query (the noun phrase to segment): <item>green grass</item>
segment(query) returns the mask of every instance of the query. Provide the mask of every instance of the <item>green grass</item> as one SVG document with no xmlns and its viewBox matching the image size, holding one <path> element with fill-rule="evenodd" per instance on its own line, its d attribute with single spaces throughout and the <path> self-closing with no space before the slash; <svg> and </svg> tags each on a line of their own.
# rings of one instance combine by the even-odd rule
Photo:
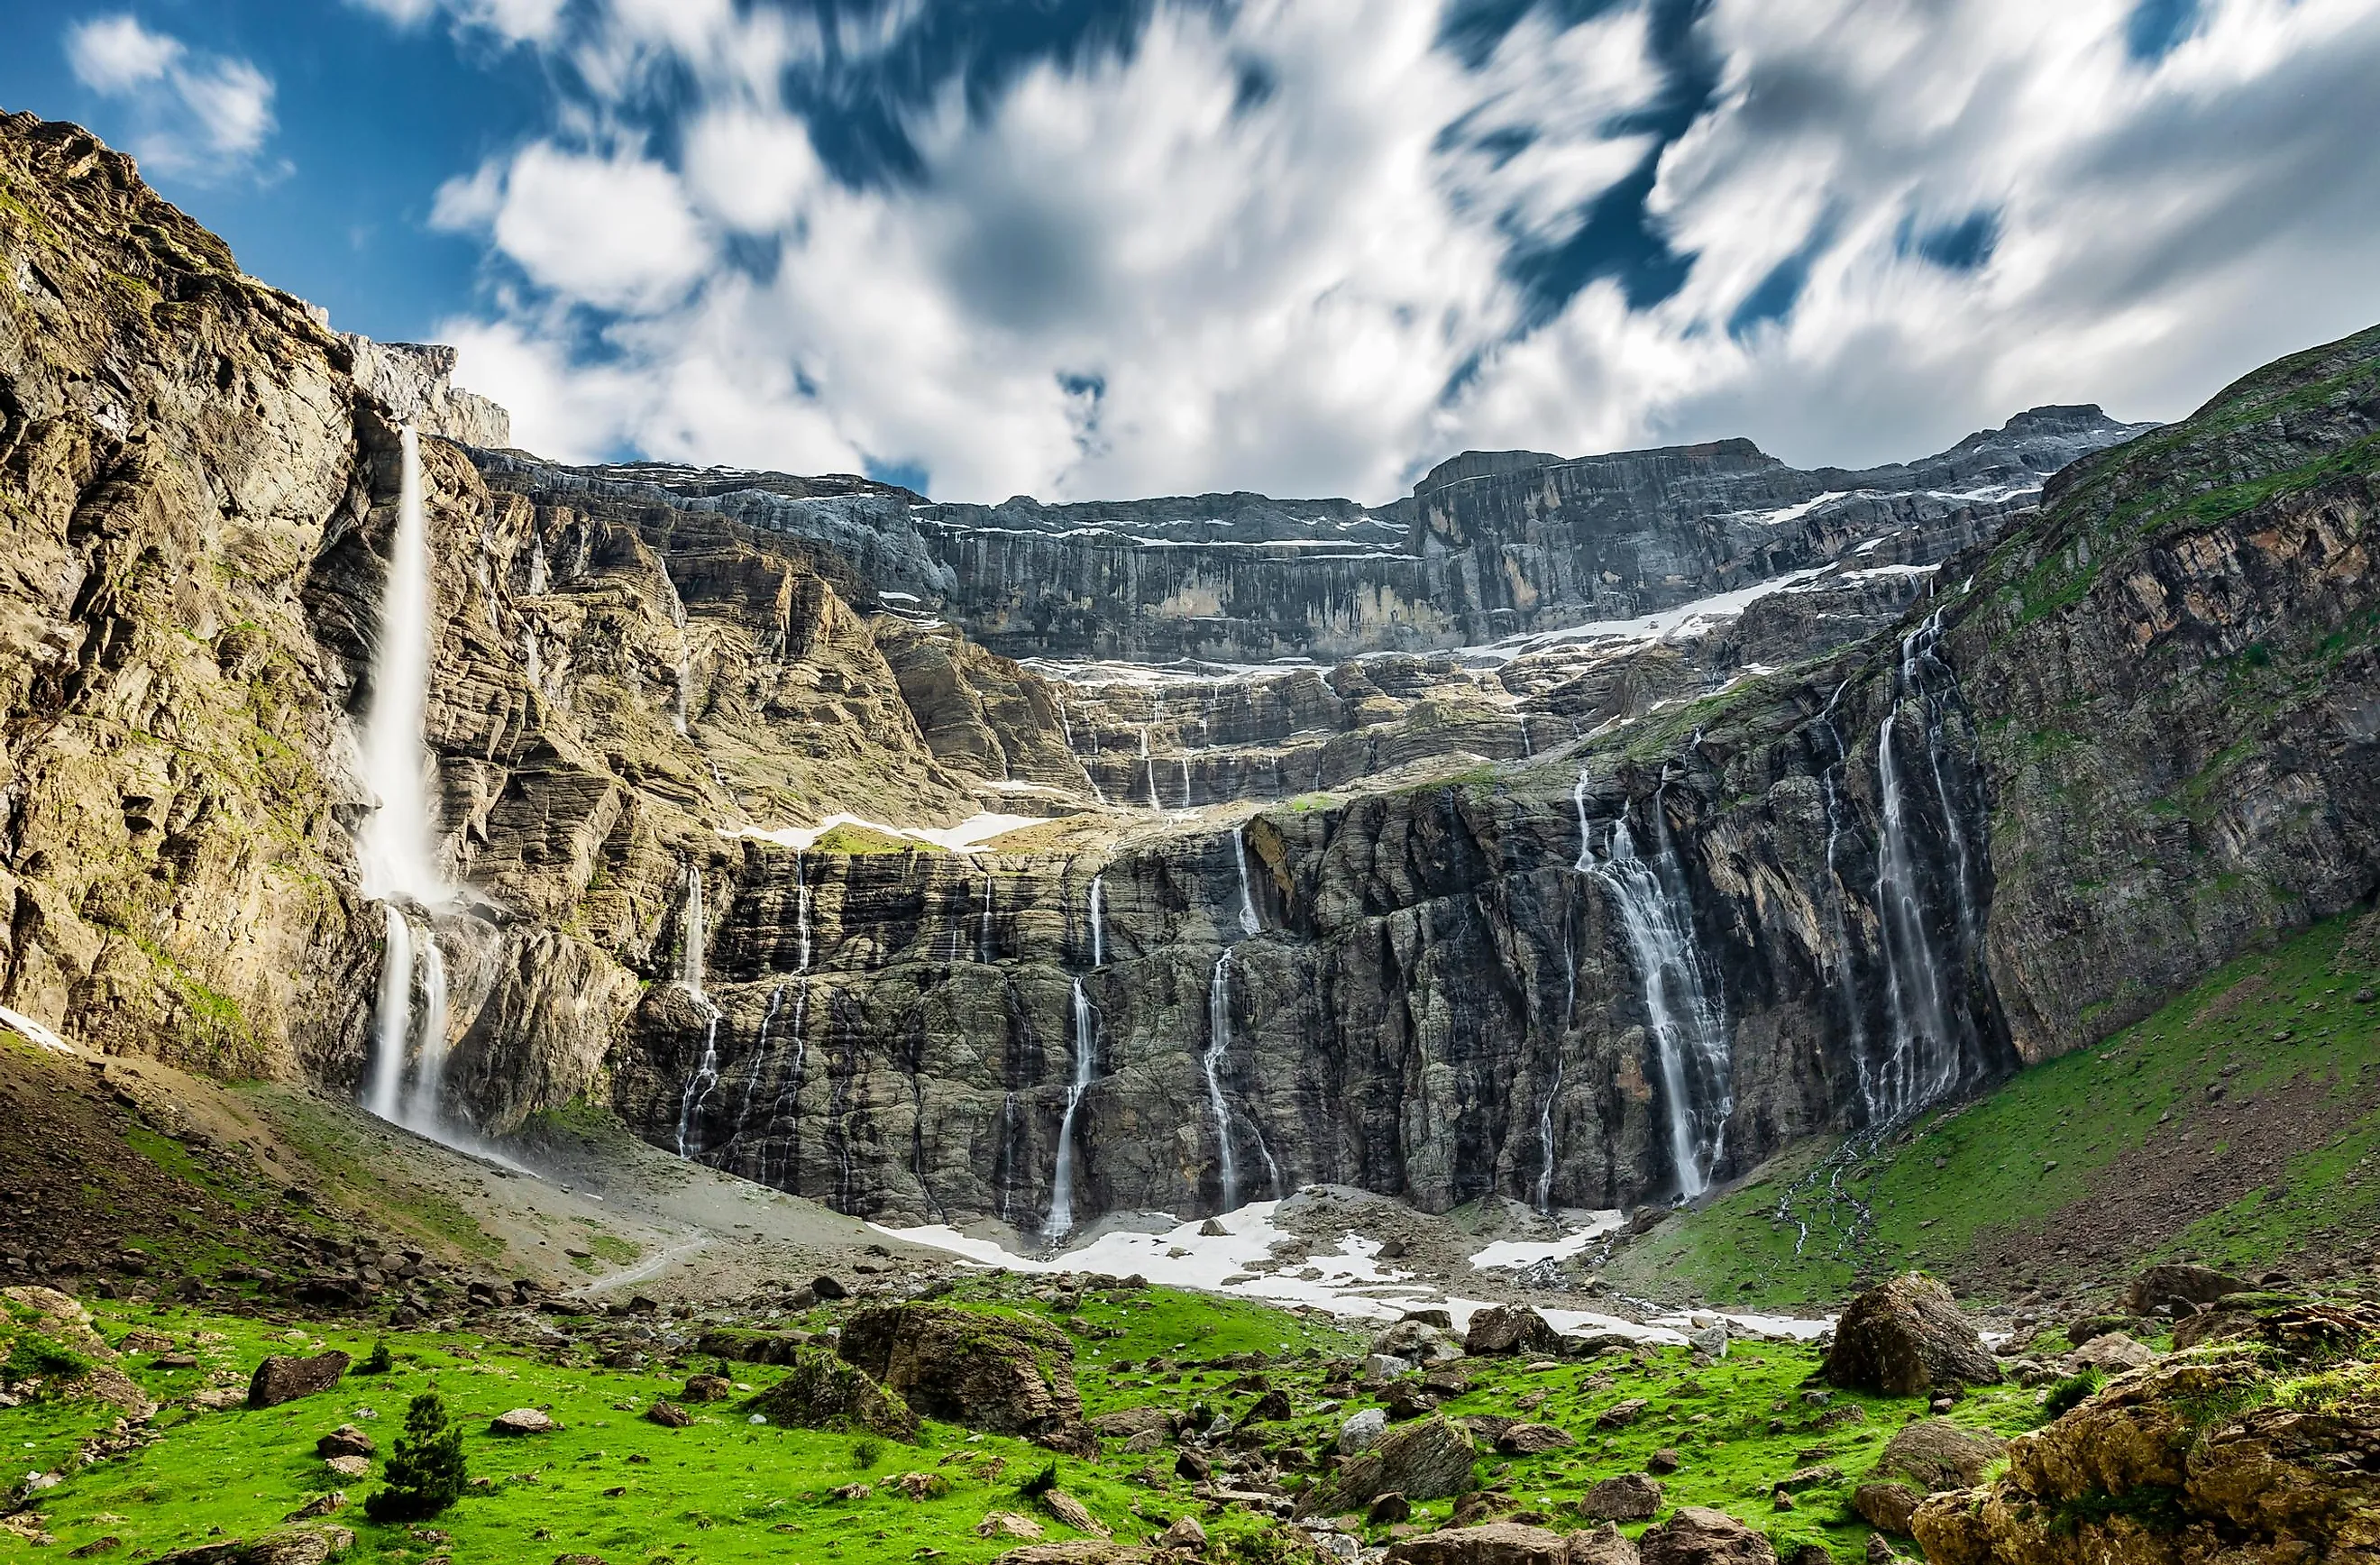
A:
<svg viewBox="0 0 2380 1565">
<path fill-rule="evenodd" d="M 132 1559 L 222 1535 L 254 1536 L 332 1485 L 312 1444 L 339 1423 L 358 1422 L 388 1450 L 411 1397 L 434 1385 L 464 1427 L 470 1475 L 497 1481 L 428 1524 L 450 1537 L 430 1540 L 363 1519 L 360 1502 L 378 1482 L 351 1483 L 339 1522 L 358 1531 L 358 1560 L 524 1559 L 589 1551 L 612 1560 L 910 1560 L 929 1548 L 962 1565 L 990 1560 L 1008 1547 L 972 1530 L 990 1510 L 1037 1510 L 1015 1488 L 1054 1458 L 1016 1440 L 929 1424 L 918 1447 L 747 1424 L 738 1402 L 701 1405 L 690 1429 L 667 1431 L 636 1413 L 710 1363 L 691 1355 L 639 1372 L 601 1368 L 588 1353 L 517 1347 L 468 1333 L 298 1328 L 234 1316 L 100 1304 L 103 1335 L 156 1331 L 200 1358 L 196 1369 L 164 1370 L 151 1353 L 127 1353 L 122 1366 L 166 1406 L 149 1447 L 83 1469 L 74 1454 L 114 1413 L 92 1403 L 38 1400 L 0 1419 L 12 1462 L 70 1476 L 38 1498 L 49 1531 L 68 1549 L 113 1535 Z M 1532 1372 L 1519 1359 L 1470 1361 L 1473 1386 L 1446 1411 L 1518 1415 L 1525 1394 L 1542 1398 L 1531 1416 L 1570 1429 L 1578 1446 L 1510 1462 L 1482 1446 L 1478 1478 L 1563 1527 L 1583 1489 L 1669 1447 L 1682 1453 L 1669 1503 L 1724 1505 L 1788 1545 L 1816 1541 L 1855 1558 L 1867 1530 L 1847 1511 L 1847 1496 L 1886 1439 L 1922 1405 L 1840 1394 L 1824 1409 L 1802 1400 L 1816 1354 L 1803 1345 L 1741 1344 L 1726 1361 L 1696 1371 L 1681 1350 L 1620 1353 Z M 1321 1399 L 1330 1365 L 1348 1365 L 1366 1339 L 1322 1316 L 1156 1288 L 1042 1304 L 1027 1292 L 1039 1280 L 990 1278 L 962 1287 L 954 1302 L 1055 1320 L 1073 1331 L 1087 1413 L 1142 1404 L 1244 1412 L 1257 1393 L 1239 1385 L 1245 1371 L 1208 1361 L 1261 1352 L 1269 1383 L 1289 1391 L 1297 1417 L 1261 1427 L 1268 1449 L 1323 1450 L 1348 1412 L 1373 1402 L 1360 1393 L 1334 1408 Z M 1111 1442 L 1100 1460 L 1056 1457 L 1060 1484 L 1129 1542 L 1194 1513 L 1220 1542 L 1255 1541 L 1270 1524 L 1238 1510 L 1210 1515 L 1171 1474 L 1155 1485 L 1133 1478 L 1148 1461 Z M 350 1377 L 334 1391 L 266 1411 L 197 1412 L 176 1402 L 206 1385 L 240 1385 L 263 1353 L 340 1348 L 360 1359 L 383 1337 L 395 1356 L 389 1374 Z M 2010 1433 L 2038 1420 L 2032 1393 L 2003 1388 L 1966 1399 L 1958 1420 Z M 1804 1492 L 1794 1513 L 1773 1513 L 1767 1497 L 1778 1479 L 1820 1460 L 1840 1467 L 1845 1480 Z M 552 1437 L 504 1441 L 485 1432 L 492 1416 L 516 1406 L 546 1406 L 565 1427 Z M 1640 1422 L 1607 1436 L 1593 1432 L 1595 1415 L 1624 1397 L 1649 1402 Z M 929 1498 L 902 1498 L 890 1481 L 905 1473 L 931 1474 Z M 737 1364 L 734 1378 L 759 1389 L 782 1371 Z M 34 1557 L 33 1545 L 0 1533 L 0 1559 Z M 858 1479 L 873 1486 L 868 1498 L 839 1501 L 831 1491 Z M 852 1305 L 810 1311 L 799 1323 L 819 1328 Z M 1417 1520 L 1445 1522 L 1451 1501 L 1421 1505 Z M 1050 1541 L 1072 1535 L 1044 1516 Z"/>
<path fill-rule="evenodd" d="M 2282 1261 L 2300 1248 L 2380 1229 L 2380 1004 L 2355 1002 L 2357 989 L 2380 981 L 2369 940 L 2341 918 L 2228 964 L 2177 1001 L 2099 1044 L 2022 1072 L 1980 1100 L 1927 1117 L 1898 1141 L 1843 1170 L 1843 1183 L 1873 1207 L 1875 1222 L 1855 1245 L 1845 1243 L 1846 1214 L 1827 1211 L 1819 1188 L 1835 1170 L 1822 1166 L 1835 1143 L 1807 1141 L 1775 1160 L 1759 1178 L 1696 1212 L 1672 1219 L 1619 1256 L 1606 1275 L 1625 1290 L 1771 1304 L 1840 1303 L 1864 1278 L 1913 1266 L 1957 1278 L 1975 1270 L 1979 1253 L 2090 1202 L 2107 1188 L 2113 1166 L 2160 1131 L 2160 1117 L 2205 1115 L 2208 1086 L 2220 1081 L 2231 1101 L 2303 1080 L 2319 1084 L 2347 1116 L 2346 1127 L 2303 1146 L 2278 1178 L 2134 1256 L 2189 1256 L 2249 1269 Z M 1791 1190 L 1812 1227 L 1797 1256 L 1795 1226 L 1776 1219 L 1780 1196 Z M 2056 1276 L 2056 1257 L 2044 1256 L 2038 1269 Z"/>
</svg>

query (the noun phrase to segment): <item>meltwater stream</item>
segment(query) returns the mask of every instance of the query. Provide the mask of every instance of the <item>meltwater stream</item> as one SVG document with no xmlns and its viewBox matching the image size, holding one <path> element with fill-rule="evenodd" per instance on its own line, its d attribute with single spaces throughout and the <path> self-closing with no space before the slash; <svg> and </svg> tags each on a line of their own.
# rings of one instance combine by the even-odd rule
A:
<svg viewBox="0 0 2380 1565">
<path fill-rule="evenodd" d="M 436 1137 L 447 1041 L 445 968 L 431 918 L 455 900 L 436 862 L 434 814 L 428 783 L 434 764 L 426 739 L 432 599 L 430 545 L 417 431 L 408 425 L 402 431 L 399 503 L 371 672 L 372 699 L 358 746 L 363 781 L 380 801 L 358 837 L 361 891 L 383 906 L 384 949 L 374 1025 L 374 1053 L 363 1105 L 374 1115 Z"/>
</svg>

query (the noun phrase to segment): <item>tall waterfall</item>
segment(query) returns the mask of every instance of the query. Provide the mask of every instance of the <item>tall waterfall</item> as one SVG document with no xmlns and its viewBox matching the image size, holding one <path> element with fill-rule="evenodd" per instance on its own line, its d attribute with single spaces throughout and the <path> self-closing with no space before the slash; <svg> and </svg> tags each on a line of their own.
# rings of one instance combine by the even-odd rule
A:
<svg viewBox="0 0 2380 1565">
<path fill-rule="evenodd" d="M 1973 1030 L 1960 994 L 1980 929 L 1970 846 L 1961 816 L 1942 769 L 1946 710 L 1956 683 L 1935 650 L 1943 630 L 1939 609 L 1902 641 L 1892 705 L 1877 731 L 1877 777 L 1882 826 L 1875 895 L 1888 981 L 1890 1043 L 1869 1093 L 1871 1119 L 1888 1122 L 1902 1119 L 1955 1092 L 1967 1070 L 1966 1043 Z M 1916 835 L 1925 802 L 1912 792 L 1900 752 L 1904 713 L 1918 716 L 1942 832 L 1950 858 L 1948 888 L 1960 949 L 1947 952 L 1928 915 L 1924 846 Z"/>
<path fill-rule="evenodd" d="M 1095 873 L 1090 883 L 1088 897 L 1088 915 L 1092 942 L 1092 965 L 1096 968 L 1105 965 L 1103 874 Z"/>
<path fill-rule="evenodd" d="M 1833 715 L 1852 681 L 1840 683 L 1816 719 L 1831 744 L 1836 757 L 1819 776 L 1828 825 L 1825 860 L 1828 871 L 1830 931 L 1836 954 L 1835 980 L 1844 1011 L 1851 1053 L 1854 1062 L 1862 1102 L 1871 1123 L 1879 1116 L 1869 1060 L 1864 1009 L 1854 969 L 1844 880 L 1840 852 L 1845 831 L 1847 810 L 1840 788 L 1851 753 Z"/>
<path fill-rule="evenodd" d="M 364 1106 L 376 1116 L 435 1135 L 448 1039 L 444 965 L 429 917 L 455 900 L 436 862 L 434 812 L 428 784 L 434 764 L 425 739 L 433 604 L 430 545 L 417 431 L 402 430 L 399 503 L 371 673 L 372 700 L 359 744 L 363 781 L 380 801 L 358 838 L 361 891 L 384 908 L 384 948 L 374 1028 L 374 1055 Z M 415 912 L 425 915 L 419 931 L 412 921 Z M 408 1061 L 414 1064 L 410 1087 L 406 1084 Z"/>
<path fill-rule="evenodd" d="M 1239 918 L 1243 931 L 1249 936 L 1255 936 L 1261 931 L 1261 922 L 1253 894 L 1251 880 L 1248 872 L 1245 826 L 1234 826 L 1232 837 L 1234 861 L 1238 875 L 1240 900 Z"/>
<path fill-rule="evenodd" d="M 1536 1193 L 1536 1204 L 1539 1211 L 1550 1213 L 1552 1209 L 1551 1187 L 1557 1158 L 1553 1126 L 1553 1110 L 1562 1086 L 1562 1067 L 1558 1059 L 1555 1073 L 1540 1109 L 1539 1128 L 1541 1165 Z"/>
<path fill-rule="evenodd" d="M 1151 751 L 1149 728 L 1144 724 L 1139 733 L 1139 757 L 1145 774 L 1147 798 L 1149 808 L 1160 811 L 1163 807 L 1159 796 L 1155 773 L 1155 765 Z"/>
<path fill-rule="evenodd" d="M 706 1013 L 703 1050 L 697 1069 L 689 1077 L 682 1092 L 681 1110 L 676 1129 L 677 1152 L 682 1159 L 697 1155 L 689 1135 L 702 1105 L 721 1080 L 717 1054 L 717 1035 L 722 1013 L 703 990 L 705 932 L 703 881 L 699 867 L 689 863 L 686 869 L 686 893 L 680 982 L 689 996 Z"/>
<path fill-rule="evenodd" d="M 1692 1200 L 1707 1190 L 1732 1109 L 1730 1045 L 1725 1017 L 1694 931 L 1690 892 L 1671 845 L 1658 795 L 1651 804 L 1655 851 L 1650 861 L 1641 855 L 1625 817 L 1610 822 L 1602 855 L 1597 856 L 1593 831 L 1585 818 L 1584 777 L 1574 798 L 1581 810 L 1582 851 L 1577 868 L 1601 881 L 1610 893 L 1636 972 L 1655 1052 L 1668 1122 L 1668 1142 L 1682 1200 Z"/>
<path fill-rule="evenodd" d="M 1075 1130 L 1079 1105 L 1094 1078 L 1096 1068 L 1095 1013 L 1079 977 L 1072 982 L 1074 1037 L 1074 1070 L 1060 1129 L 1050 1213 L 1044 1227 L 1045 1236 L 1053 1241 L 1064 1238 L 1074 1228 Z"/>
<path fill-rule="evenodd" d="M 1239 1207 L 1237 1166 L 1229 1110 L 1220 1083 L 1231 1042 L 1230 978 L 1233 952 L 1228 945 L 1220 954 L 1211 977 L 1209 990 L 1209 1039 L 1202 1060 L 1210 1105 L 1216 1122 L 1221 1184 L 1221 1210 L 1228 1211 Z"/>
</svg>

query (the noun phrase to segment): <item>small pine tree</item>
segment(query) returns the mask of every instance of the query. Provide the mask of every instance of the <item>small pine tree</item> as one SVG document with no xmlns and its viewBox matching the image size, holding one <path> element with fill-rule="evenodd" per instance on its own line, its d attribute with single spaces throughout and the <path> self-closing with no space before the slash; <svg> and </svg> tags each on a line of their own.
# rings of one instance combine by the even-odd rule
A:
<svg viewBox="0 0 2380 1565">
<path fill-rule="evenodd" d="M 375 1343 L 370 1354 L 358 1367 L 357 1373 L 376 1375 L 388 1373 L 393 1368 L 393 1359 L 385 1340 L 378 1340 Z"/>
<path fill-rule="evenodd" d="M 386 1486 L 366 1498 L 365 1512 L 375 1523 L 425 1520 L 445 1510 L 461 1497 L 467 1477 L 460 1426 L 449 1421 L 442 1398 L 432 1389 L 411 1400 L 405 1428 L 384 1465 Z"/>
</svg>

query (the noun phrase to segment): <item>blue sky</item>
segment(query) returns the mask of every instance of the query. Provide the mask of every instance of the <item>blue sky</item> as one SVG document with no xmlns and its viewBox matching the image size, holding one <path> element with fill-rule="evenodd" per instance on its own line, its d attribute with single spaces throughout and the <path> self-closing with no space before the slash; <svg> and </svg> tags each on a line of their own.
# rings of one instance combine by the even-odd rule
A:
<svg viewBox="0 0 2380 1565">
<path fill-rule="evenodd" d="M 627 455 L 897 476 L 948 498 L 1090 497 L 1233 487 L 1385 500 L 1456 449 L 1522 446 L 1569 453 L 1742 433 L 1803 464 L 1912 456 L 2041 401 L 2100 401 L 2123 417 L 2174 417 L 2255 362 L 2380 320 L 2380 0 L 97 0 L 0 11 L 0 106 L 81 121 L 136 154 L 163 190 L 230 239 L 249 271 L 325 305 L 342 328 L 460 346 L 463 381 L 511 405 L 522 443 L 566 458 Z"/>
</svg>

